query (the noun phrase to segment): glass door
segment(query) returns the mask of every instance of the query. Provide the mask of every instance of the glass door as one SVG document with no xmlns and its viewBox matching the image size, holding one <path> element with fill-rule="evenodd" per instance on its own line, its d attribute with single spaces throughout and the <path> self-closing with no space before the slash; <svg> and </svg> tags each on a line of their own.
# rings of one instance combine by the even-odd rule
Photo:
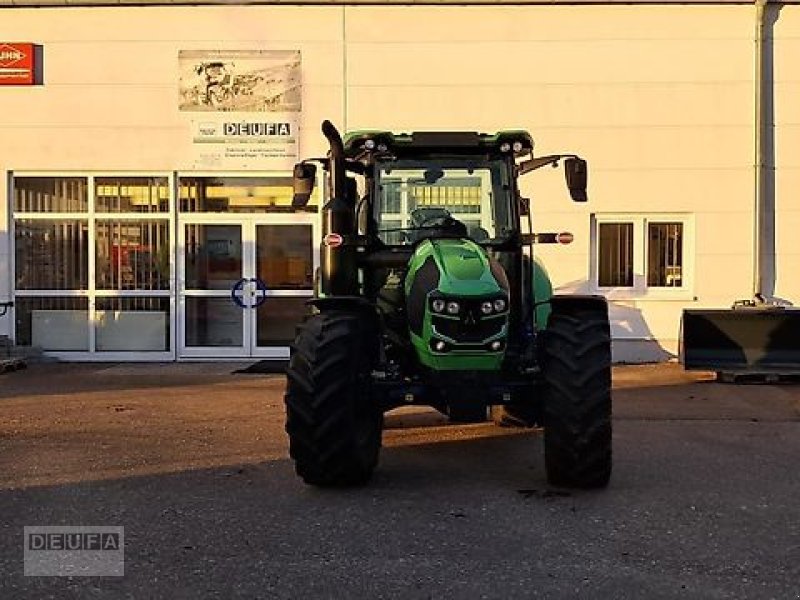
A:
<svg viewBox="0 0 800 600">
<path fill-rule="evenodd" d="M 289 221 L 272 218 L 268 223 L 256 223 L 254 231 L 254 267 L 257 298 L 253 312 L 252 333 L 252 355 L 260 357 L 288 358 L 290 345 L 294 339 L 296 326 L 309 311 L 306 302 L 312 297 L 315 263 L 313 247 L 314 233 L 312 219 L 297 215 Z"/>
<path fill-rule="evenodd" d="M 246 314 L 249 301 L 245 261 L 245 225 L 241 220 L 227 219 L 209 220 L 207 216 L 201 220 L 181 223 L 179 235 L 180 258 L 179 299 L 181 320 L 180 337 L 181 355 L 187 357 L 245 357 L 250 354 Z"/>
<path fill-rule="evenodd" d="M 246 358 L 250 357 L 284 359 L 289 357 L 289 346 L 294 339 L 296 326 L 309 311 L 306 301 L 313 296 L 313 276 L 316 265 L 316 254 L 313 249 L 315 221 L 312 215 L 194 216 L 180 225 L 179 245 L 182 250 L 179 262 L 180 349 L 182 358 Z"/>
</svg>

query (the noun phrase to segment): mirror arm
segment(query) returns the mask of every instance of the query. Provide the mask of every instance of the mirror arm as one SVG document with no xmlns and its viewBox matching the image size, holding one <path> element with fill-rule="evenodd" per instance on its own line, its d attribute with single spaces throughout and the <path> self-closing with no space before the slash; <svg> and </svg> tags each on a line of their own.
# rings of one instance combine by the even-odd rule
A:
<svg viewBox="0 0 800 600">
<path fill-rule="evenodd" d="M 346 158 L 345 167 L 346 170 L 357 174 L 363 174 L 367 171 L 367 167 L 363 163 Z M 330 159 L 326 157 L 317 157 L 315 158 L 309 158 L 302 160 L 300 164 L 320 163 L 326 171 L 329 169 Z"/>
<path fill-rule="evenodd" d="M 550 155 L 534 158 L 523 162 L 518 165 L 519 175 L 523 175 L 547 165 L 557 166 L 559 161 L 566 158 L 578 158 L 577 155 L 571 154 L 559 154 L 555 155 Z"/>
<path fill-rule="evenodd" d="M 353 173 L 361 175 L 365 174 L 367 171 L 367 166 L 361 162 L 356 160 L 352 160 L 348 159 L 345 164 L 346 170 Z"/>
</svg>

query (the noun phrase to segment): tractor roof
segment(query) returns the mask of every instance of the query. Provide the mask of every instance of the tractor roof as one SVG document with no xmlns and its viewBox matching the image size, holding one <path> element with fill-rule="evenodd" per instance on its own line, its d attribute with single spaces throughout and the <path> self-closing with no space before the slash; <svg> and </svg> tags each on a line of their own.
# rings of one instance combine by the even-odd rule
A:
<svg viewBox="0 0 800 600">
<path fill-rule="evenodd" d="M 372 130 L 359 130 L 347 134 L 344 139 L 345 153 L 349 158 L 354 158 L 371 149 L 388 150 L 395 154 L 408 155 L 431 153 L 474 154 L 490 152 L 510 152 L 512 148 L 515 156 L 527 155 L 533 149 L 533 141 L 529 133 L 523 130 L 503 130 L 493 134 L 457 131 L 443 132 L 428 131 L 396 134 L 388 131 Z M 519 149 L 513 148 L 516 141 Z M 386 148 L 379 148 L 382 144 Z"/>
</svg>

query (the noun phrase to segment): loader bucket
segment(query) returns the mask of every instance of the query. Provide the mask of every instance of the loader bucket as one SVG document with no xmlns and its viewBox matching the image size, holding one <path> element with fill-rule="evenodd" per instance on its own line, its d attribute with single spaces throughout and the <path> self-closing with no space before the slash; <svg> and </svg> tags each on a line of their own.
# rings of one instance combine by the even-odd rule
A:
<svg viewBox="0 0 800 600">
<path fill-rule="evenodd" d="M 778 373 L 794 374 L 800 372 L 800 310 L 773 308 L 752 308 L 748 307 L 722 310 L 684 310 L 682 319 L 681 358 L 685 369 L 724 372 Z"/>
</svg>

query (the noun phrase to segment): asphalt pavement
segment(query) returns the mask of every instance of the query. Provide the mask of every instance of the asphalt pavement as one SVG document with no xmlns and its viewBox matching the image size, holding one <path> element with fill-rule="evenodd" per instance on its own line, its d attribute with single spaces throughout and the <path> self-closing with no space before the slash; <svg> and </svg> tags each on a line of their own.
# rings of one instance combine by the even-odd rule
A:
<svg viewBox="0 0 800 600">
<path fill-rule="evenodd" d="M 451 426 L 435 412 L 404 409 L 388 416 L 380 467 L 369 486 L 347 490 L 319 490 L 305 486 L 294 474 L 283 431 L 282 376 L 233 374 L 234 364 L 207 365 L 34 365 L 27 371 L 0 375 L 0 598 L 647 598 L 800 598 L 800 386 L 721 384 L 707 374 L 686 374 L 676 365 L 616 367 L 615 372 L 614 469 L 610 486 L 603 491 L 575 492 L 547 486 L 538 430 L 504 430 L 489 424 Z M 125 577 L 23 577 L 23 527 L 33 525 L 122 525 L 125 529 Z"/>
</svg>

